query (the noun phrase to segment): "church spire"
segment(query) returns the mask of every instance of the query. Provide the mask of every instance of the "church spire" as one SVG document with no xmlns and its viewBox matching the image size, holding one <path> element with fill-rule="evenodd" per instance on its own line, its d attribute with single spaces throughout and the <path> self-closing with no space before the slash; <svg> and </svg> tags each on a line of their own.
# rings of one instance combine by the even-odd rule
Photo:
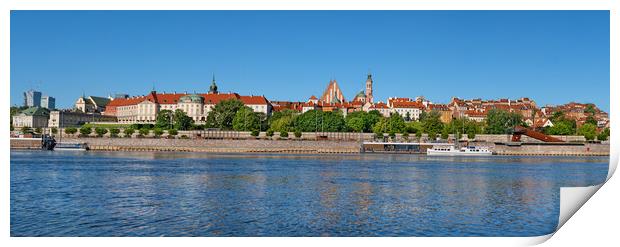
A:
<svg viewBox="0 0 620 247">
<path fill-rule="evenodd" d="M 216 94 L 218 93 L 218 90 L 215 79 L 215 75 L 213 73 L 212 82 L 212 83 L 209 90 L 209 93 Z"/>
</svg>

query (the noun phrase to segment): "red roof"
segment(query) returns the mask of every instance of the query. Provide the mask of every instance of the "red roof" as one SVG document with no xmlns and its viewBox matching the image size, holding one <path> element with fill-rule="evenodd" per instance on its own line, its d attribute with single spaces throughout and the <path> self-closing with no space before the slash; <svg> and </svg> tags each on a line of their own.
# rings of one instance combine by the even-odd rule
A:
<svg viewBox="0 0 620 247">
<path fill-rule="evenodd" d="M 107 105 L 112 107 L 121 106 L 133 105 L 137 104 L 146 100 L 156 103 L 161 104 L 174 104 L 178 103 L 180 97 L 190 94 L 183 93 L 179 94 L 173 93 L 165 94 L 160 94 L 152 92 L 145 96 L 141 96 L 126 98 L 120 98 L 114 99 Z M 216 104 L 223 100 L 233 99 L 237 99 L 241 100 L 245 104 L 268 104 L 268 102 L 264 96 L 241 96 L 236 93 L 229 93 L 217 94 L 210 93 L 206 94 L 198 94 L 204 98 L 206 104 Z"/>
<path fill-rule="evenodd" d="M 392 102 L 393 109 L 394 108 L 414 108 L 423 109 L 424 107 L 424 105 L 422 103 L 418 102 L 405 102 L 395 101 L 397 102 Z"/>
<path fill-rule="evenodd" d="M 382 102 L 379 102 L 370 107 L 372 109 L 387 109 L 390 107 L 386 106 L 388 105 Z"/>
<path fill-rule="evenodd" d="M 240 96 L 240 99 L 244 104 L 249 105 L 264 105 L 268 104 L 268 103 L 267 99 L 263 96 Z"/>
</svg>

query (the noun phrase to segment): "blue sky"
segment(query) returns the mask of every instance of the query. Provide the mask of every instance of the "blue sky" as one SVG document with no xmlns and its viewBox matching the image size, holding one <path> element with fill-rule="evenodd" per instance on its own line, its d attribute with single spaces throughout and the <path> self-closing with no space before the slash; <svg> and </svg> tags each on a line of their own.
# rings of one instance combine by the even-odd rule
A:
<svg viewBox="0 0 620 247">
<path fill-rule="evenodd" d="M 11 105 L 22 104 L 24 91 L 33 88 L 55 97 L 59 107 L 70 107 L 81 94 L 104 96 L 115 93 L 146 94 L 154 87 L 157 91 L 206 92 L 214 72 L 221 91 L 230 91 L 244 94 L 265 95 L 268 99 L 304 101 L 311 95 L 320 95 L 331 78 L 337 79 L 348 100 L 362 89 L 369 69 L 375 76 L 375 99 L 385 101 L 389 96 L 413 97 L 422 95 L 434 102 L 445 103 L 453 96 L 472 98 L 531 97 L 540 105 L 566 103 L 572 101 L 596 103 L 604 111 L 609 111 L 609 11 L 12 11 L 11 18 Z"/>
</svg>

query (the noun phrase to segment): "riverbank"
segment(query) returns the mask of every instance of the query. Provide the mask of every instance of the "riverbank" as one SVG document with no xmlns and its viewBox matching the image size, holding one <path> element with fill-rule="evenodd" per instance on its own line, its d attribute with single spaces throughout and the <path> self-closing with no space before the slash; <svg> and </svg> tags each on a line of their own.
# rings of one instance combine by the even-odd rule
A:
<svg viewBox="0 0 620 247">
<path fill-rule="evenodd" d="M 136 151 L 155 152 L 193 152 L 216 153 L 284 153 L 325 154 L 352 154 L 362 152 L 360 141 L 330 140 L 309 140 L 287 139 L 282 140 L 250 139 L 188 139 L 124 138 L 63 138 L 61 142 L 86 143 L 92 151 L 123 151 L 132 152 Z M 490 142 L 476 142 L 475 145 L 489 147 L 497 155 L 544 156 L 609 156 L 609 144 L 586 143 L 582 144 L 571 143 L 550 145 L 542 143 L 530 143 L 518 146 L 501 145 Z M 11 149 L 40 149 L 40 141 L 32 140 L 25 142 L 21 140 L 11 140 Z M 417 153 L 425 153 L 425 147 L 417 151 Z M 429 144 L 423 146 L 433 146 Z"/>
</svg>

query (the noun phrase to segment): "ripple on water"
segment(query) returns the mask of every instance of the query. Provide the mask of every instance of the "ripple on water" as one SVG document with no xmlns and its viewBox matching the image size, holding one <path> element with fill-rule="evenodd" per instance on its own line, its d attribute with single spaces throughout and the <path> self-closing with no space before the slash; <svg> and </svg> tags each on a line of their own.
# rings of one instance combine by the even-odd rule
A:
<svg viewBox="0 0 620 247">
<path fill-rule="evenodd" d="M 557 224 L 560 186 L 586 186 L 601 183 L 607 176 L 607 159 L 578 157 L 569 159 L 559 157 L 539 158 L 504 157 L 453 159 L 406 155 L 297 156 L 293 155 L 221 155 L 175 154 L 170 158 L 165 154 L 96 152 L 80 154 L 11 151 L 11 236 L 536 236 L 552 232 Z"/>
</svg>

